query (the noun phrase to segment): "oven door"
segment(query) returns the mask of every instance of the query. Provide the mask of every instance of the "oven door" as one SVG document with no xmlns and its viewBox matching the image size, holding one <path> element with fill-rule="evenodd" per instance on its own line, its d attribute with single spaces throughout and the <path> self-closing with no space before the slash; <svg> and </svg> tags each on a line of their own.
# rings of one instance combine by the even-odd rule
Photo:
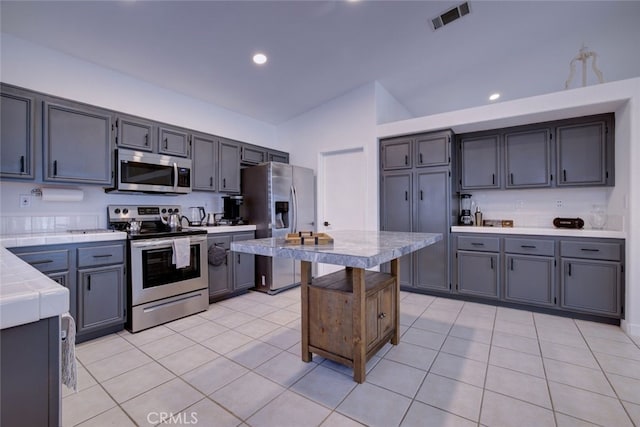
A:
<svg viewBox="0 0 640 427">
<path fill-rule="evenodd" d="M 133 306 L 197 290 L 208 288 L 207 251 L 206 247 L 207 235 L 190 236 L 190 265 L 178 270 L 172 262 L 173 248 L 172 239 L 147 239 L 130 241 L 131 253 L 131 305 Z"/>
</svg>

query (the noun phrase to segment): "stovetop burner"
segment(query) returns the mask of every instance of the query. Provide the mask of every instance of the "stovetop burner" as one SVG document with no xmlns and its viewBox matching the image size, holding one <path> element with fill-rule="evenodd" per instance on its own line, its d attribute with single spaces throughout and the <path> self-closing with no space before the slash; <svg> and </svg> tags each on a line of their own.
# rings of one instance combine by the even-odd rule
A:
<svg viewBox="0 0 640 427">
<path fill-rule="evenodd" d="M 178 230 L 172 229 L 162 222 L 162 216 L 166 220 L 168 214 L 180 214 L 181 210 L 181 206 L 171 205 L 146 206 L 128 205 L 111 205 L 107 207 L 109 229 L 127 232 L 129 240 L 175 237 L 202 234 L 208 233 L 205 229 L 183 228 Z M 140 232 L 130 232 L 130 221 L 137 221 L 141 223 Z"/>
</svg>

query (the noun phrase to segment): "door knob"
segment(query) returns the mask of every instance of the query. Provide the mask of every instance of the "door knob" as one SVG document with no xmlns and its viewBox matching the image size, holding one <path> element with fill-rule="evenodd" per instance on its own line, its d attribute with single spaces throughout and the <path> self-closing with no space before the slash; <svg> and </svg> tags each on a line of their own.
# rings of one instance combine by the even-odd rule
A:
<svg viewBox="0 0 640 427">
<path fill-rule="evenodd" d="M 330 226 L 330 223 L 328 221 L 324 221 L 324 223 L 323 223 L 325 227 Z"/>
</svg>

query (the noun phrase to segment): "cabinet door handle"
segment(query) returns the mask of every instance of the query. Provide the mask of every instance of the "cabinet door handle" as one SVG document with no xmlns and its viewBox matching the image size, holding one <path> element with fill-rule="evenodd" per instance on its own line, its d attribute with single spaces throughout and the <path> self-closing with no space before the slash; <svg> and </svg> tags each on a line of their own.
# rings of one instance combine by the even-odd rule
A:
<svg viewBox="0 0 640 427">
<path fill-rule="evenodd" d="M 90 291 L 91 291 L 91 275 L 87 276 L 87 290 Z"/>
<path fill-rule="evenodd" d="M 495 185 L 495 174 L 492 174 L 492 185 Z"/>
<path fill-rule="evenodd" d="M 423 164 L 423 155 L 421 152 L 419 155 L 419 163 L 422 164 Z"/>
<path fill-rule="evenodd" d="M 571 264 L 569 262 L 568 267 L 568 276 L 571 276 L 572 274 Z"/>
<path fill-rule="evenodd" d="M 510 270 L 513 271 L 514 269 L 514 260 L 512 257 L 510 260 Z"/>
<path fill-rule="evenodd" d="M 213 177 L 210 177 L 210 187 L 214 186 L 213 185 Z"/>
<path fill-rule="evenodd" d="M 32 261 L 28 263 L 33 266 L 36 265 L 51 263 L 53 262 L 53 260 L 47 259 L 43 260 Z"/>
<path fill-rule="evenodd" d="M 241 255 L 239 254 L 237 254 L 237 264 L 241 264 Z"/>
<path fill-rule="evenodd" d="M 514 180 L 513 177 L 514 179 L 513 173 L 510 173 L 510 184 L 513 185 L 514 181 Z"/>
<path fill-rule="evenodd" d="M 535 249 L 537 247 L 534 245 L 521 245 L 521 248 L 531 249 Z"/>
<path fill-rule="evenodd" d="M 408 201 L 408 191 L 405 191 L 405 201 Z"/>
<path fill-rule="evenodd" d="M 405 155 L 405 165 L 408 165 L 408 155 Z"/>
<path fill-rule="evenodd" d="M 56 176 L 57 176 L 57 160 L 54 160 L 53 163 L 53 175 Z"/>
<path fill-rule="evenodd" d="M 599 252 L 599 249 L 587 248 L 581 248 L 581 251 L 590 252 Z"/>
<path fill-rule="evenodd" d="M 22 156 L 20 158 L 20 173 L 24 173 L 25 171 L 25 158 L 26 157 Z"/>
<path fill-rule="evenodd" d="M 420 190 L 420 200 L 423 200 L 423 190 Z"/>
<path fill-rule="evenodd" d="M 566 169 L 563 169 L 563 182 L 566 182 L 567 180 L 567 176 Z"/>
<path fill-rule="evenodd" d="M 493 257 L 490 257 L 490 266 L 493 271 L 494 268 L 494 262 Z"/>
<path fill-rule="evenodd" d="M 226 178 L 223 178 L 223 188 L 226 188 Z"/>
<path fill-rule="evenodd" d="M 147 146 L 149 146 L 148 135 L 149 134 L 145 134 L 145 138 L 144 136 L 145 141 L 144 145 Z"/>
<path fill-rule="evenodd" d="M 164 148 L 167 149 L 168 149 L 168 138 L 165 138 L 164 141 Z"/>
</svg>

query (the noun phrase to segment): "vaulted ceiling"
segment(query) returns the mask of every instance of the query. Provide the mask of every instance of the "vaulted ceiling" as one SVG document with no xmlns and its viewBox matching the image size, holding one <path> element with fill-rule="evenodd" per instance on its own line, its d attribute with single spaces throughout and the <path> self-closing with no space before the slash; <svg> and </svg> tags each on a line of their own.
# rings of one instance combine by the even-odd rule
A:
<svg viewBox="0 0 640 427">
<path fill-rule="evenodd" d="M 484 103 L 490 90 L 506 90 L 506 99 L 562 89 L 569 62 L 583 43 L 600 50 L 605 78 L 618 79 L 640 75 L 640 64 L 637 53 L 625 51 L 626 46 L 637 48 L 640 37 L 637 23 L 640 17 L 640 2 L 469 1 L 471 13 L 434 32 L 430 20 L 463 1 L 119 1 L 1 1 L 1 31 L 12 35 L 118 71 L 153 84 L 227 108 L 268 123 L 279 124 L 333 98 L 371 81 L 378 81 L 415 116 Z M 253 65 L 251 56 L 260 50 L 270 58 L 264 66 Z M 535 83 L 531 76 L 549 74 L 554 74 Z M 458 101 L 449 103 L 448 94 Z M 562 57 L 561 63 L 552 59 Z"/>
</svg>

